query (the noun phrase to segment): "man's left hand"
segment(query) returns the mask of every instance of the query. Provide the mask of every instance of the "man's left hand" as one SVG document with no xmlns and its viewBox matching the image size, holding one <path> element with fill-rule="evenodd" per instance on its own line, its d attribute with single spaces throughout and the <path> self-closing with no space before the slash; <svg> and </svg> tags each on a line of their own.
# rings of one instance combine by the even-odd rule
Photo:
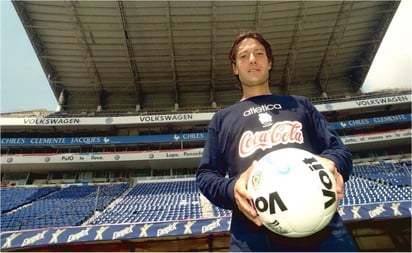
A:
<svg viewBox="0 0 412 253">
<path fill-rule="evenodd" d="M 338 199 L 339 200 L 343 199 L 344 195 L 344 182 L 343 177 L 338 171 L 335 164 L 332 160 L 322 157 L 318 156 L 319 159 L 333 175 L 335 179 L 336 185 L 336 191 Z"/>
</svg>

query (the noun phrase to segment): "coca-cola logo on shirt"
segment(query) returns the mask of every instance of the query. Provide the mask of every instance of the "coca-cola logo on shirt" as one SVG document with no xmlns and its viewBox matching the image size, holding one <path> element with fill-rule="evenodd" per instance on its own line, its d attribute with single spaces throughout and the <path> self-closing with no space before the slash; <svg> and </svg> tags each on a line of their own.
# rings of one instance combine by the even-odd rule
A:
<svg viewBox="0 0 412 253">
<path fill-rule="evenodd" d="M 302 124 L 297 121 L 282 121 L 274 124 L 271 128 L 267 130 L 254 132 L 250 131 L 247 131 L 242 134 L 239 144 L 239 153 L 240 157 L 246 157 L 252 154 L 259 149 L 265 150 L 279 144 L 297 143 L 301 144 L 303 141 Z"/>
</svg>

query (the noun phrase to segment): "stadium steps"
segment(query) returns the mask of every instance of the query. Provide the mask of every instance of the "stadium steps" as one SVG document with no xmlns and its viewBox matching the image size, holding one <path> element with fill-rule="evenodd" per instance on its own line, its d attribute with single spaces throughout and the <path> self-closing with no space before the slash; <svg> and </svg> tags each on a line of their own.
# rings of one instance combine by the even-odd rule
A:
<svg viewBox="0 0 412 253">
<path fill-rule="evenodd" d="M 103 210 L 99 211 L 100 210 L 96 210 L 93 215 L 82 224 L 83 225 L 93 224 L 94 221 L 104 212 L 113 208 L 122 201 L 123 201 L 124 197 L 134 188 L 132 186 L 125 191 L 117 198 L 112 202 Z"/>
<path fill-rule="evenodd" d="M 202 215 L 202 218 L 208 218 L 215 217 L 215 214 L 213 210 L 213 205 L 203 194 L 199 193 L 199 198 Z"/>
<path fill-rule="evenodd" d="M 174 181 L 149 181 L 136 184 L 119 202 L 110 209 L 106 209 L 101 215 L 89 223 L 91 224 L 109 224 L 124 223 L 147 222 L 171 220 L 179 220 L 195 218 L 200 218 L 200 207 L 198 191 L 194 180 L 185 180 Z"/>
</svg>

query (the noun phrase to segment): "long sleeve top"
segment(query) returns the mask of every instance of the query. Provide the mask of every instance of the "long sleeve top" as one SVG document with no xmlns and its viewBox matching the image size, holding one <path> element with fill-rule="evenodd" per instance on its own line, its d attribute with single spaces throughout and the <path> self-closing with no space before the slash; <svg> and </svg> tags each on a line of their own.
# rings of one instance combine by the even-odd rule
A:
<svg viewBox="0 0 412 253">
<path fill-rule="evenodd" d="M 299 148 L 332 160 L 346 182 L 349 178 L 352 168 L 352 154 L 343 143 L 324 117 L 310 102 L 307 98 L 300 96 L 263 95 L 246 99 L 215 113 L 209 124 L 208 135 L 199 167 L 196 173 L 196 179 L 200 190 L 212 203 L 222 208 L 233 210 L 231 225 L 231 244 L 238 244 L 239 248 L 231 248 L 232 250 L 239 249 L 249 251 L 256 249 L 260 251 L 271 250 L 267 248 L 255 248 L 251 245 L 258 244 L 260 240 L 268 241 L 262 237 L 256 238 L 252 236 L 240 236 L 249 232 L 256 235 L 269 232 L 263 227 L 258 227 L 251 222 L 238 210 L 234 197 L 234 184 L 239 177 L 255 160 L 257 161 L 266 154 L 275 150 L 288 147 Z"/>
</svg>

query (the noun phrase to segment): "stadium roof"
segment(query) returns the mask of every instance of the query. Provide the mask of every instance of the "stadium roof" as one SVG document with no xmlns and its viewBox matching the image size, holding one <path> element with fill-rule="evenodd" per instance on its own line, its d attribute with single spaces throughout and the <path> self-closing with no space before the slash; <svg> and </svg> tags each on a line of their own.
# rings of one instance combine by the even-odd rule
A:
<svg viewBox="0 0 412 253">
<path fill-rule="evenodd" d="M 271 44 L 275 58 L 270 80 L 272 92 L 280 94 L 297 94 L 315 98 L 323 94 L 334 96 L 357 93 L 365 78 L 380 44 L 400 2 L 395 1 L 183 1 L 12 1 L 23 24 L 57 100 L 65 110 L 71 112 L 104 110 L 123 112 L 140 110 L 155 111 L 169 111 L 178 109 L 205 108 L 230 105 L 240 98 L 240 91 L 232 74 L 227 55 L 233 40 L 240 32 L 254 30 L 262 33 Z"/>
</svg>

